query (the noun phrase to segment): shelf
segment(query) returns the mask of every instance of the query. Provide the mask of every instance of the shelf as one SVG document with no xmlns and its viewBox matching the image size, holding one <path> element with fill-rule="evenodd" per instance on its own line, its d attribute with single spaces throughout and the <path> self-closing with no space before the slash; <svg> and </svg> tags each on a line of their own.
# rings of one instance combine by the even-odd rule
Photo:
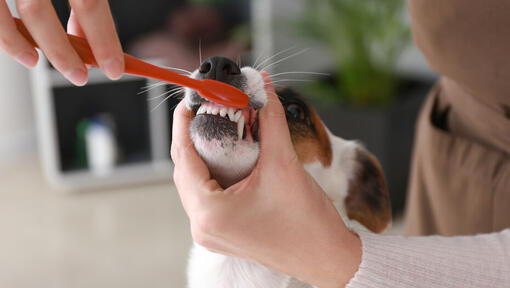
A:
<svg viewBox="0 0 510 288">
<path fill-rule="evenodd" d="M 129 185 L 152 182 L 167 181 L 171 180 L 173 169 L 173 164 L 169 161 L 163 161 L 159 162 L 150 162 L 139 164 L 135 164 L 118 166 L 110 173 L 102 175 L 95 174 L 87 170 L 81 171 L 70 172 L 63 174 L 56 174 L 50 177 L 51 181 L 54 185 L 62 190 L 68 191 L 77 190 L 84 190 L 108 187 L 113 187 L 123 185 Z"/>
<path fill-rule="evenodd" d="M 158 82 L 148 79 L 127 75 L 116 81 L 109 80 L 100 69 L 90 69 L 88 84 L 82 87 L 74 86 L 57 71 L 48 66 L 45 58 L 41 55 L 42 60 L 32 72 L 32 89 L 35 103 L 40 147 L 44 169 L 50 181 L 56 188 L 68 191 L 76 191 L 106 187 L 158 181 L 168 181 L 172 174 L 172 163 L 170 159 L 170 135 L 169 110 L 165 104 L 151 112 L 153 105 L 148 99 L 162 94 L 168 89 L 167 85 L 160 85 L 151 90 L 140 93 L 148 86 Z M 77 132 L 78 123 L 84 119 L 89 119 L 106 114 L 115 122 L 115 135 L 120 156 L 109 175 L 97 175 L 86 166 L 86 162 L 80 161 L 84 154 L 76 151 L 83 151 L 83 145 L 78 143 Z"/>
</svg>

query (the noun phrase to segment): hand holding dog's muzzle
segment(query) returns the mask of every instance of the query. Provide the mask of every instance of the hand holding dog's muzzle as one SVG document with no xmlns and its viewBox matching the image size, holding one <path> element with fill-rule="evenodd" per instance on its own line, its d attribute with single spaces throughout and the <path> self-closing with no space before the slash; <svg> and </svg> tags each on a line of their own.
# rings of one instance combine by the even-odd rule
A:
<svg viewBox="0 0 510 288">
<path fill-rule="evenodd" d="M 361 246 L 359 238 L 347 229 L 336 209 L 315 180 L 305 171 L 294 150 L 288 128 L 285 113 L 268 75 L 264 74 L 266 81 L 267 104 L 261 109 L 259 117 L 260 133 L 260 156 L 254 169 L 248 177 L 226 189 L 221 188 L 217 181 L 212 178 L 206 165 L 197 153 L 189 136 L 189 126 L 194 114 L 186 108 L 183 101 L 178 105 L 174 113 L 173 138 L 171 153 L 175 164 L 174 179 L 185 210 L 190 218 L 191 230 L 196 243 L 212 251 L 254 261 L 317 286 L 324 287 L 339 287 L 346 284 L 356 271 L 361 260 Z"/>
</svg>

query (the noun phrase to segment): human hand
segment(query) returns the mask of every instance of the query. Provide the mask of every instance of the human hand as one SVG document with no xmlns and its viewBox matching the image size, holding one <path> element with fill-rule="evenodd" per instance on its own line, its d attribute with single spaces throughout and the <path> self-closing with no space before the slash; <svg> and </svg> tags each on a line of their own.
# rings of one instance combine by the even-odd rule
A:
<svg viewBox="0 0 510 288">
<path fill-rule="evenodd" d="M 17 9 L 22 20 L 32 36 L 53 66 L 75 85 L 84 85 L 87 81 L 87 68 L 71 45 L 50 1 L 44 0 L 16 0 Z M 121 45 L 117 35 L 107 0 L 84 1 L 80 0 L 69 0 L 72 10 L 68 23 L 68 33 L 86 38 L 100 67 L 110 79 L 119 79 L 124 70 L 124 61 Z M 35 66 L 38 60 L 38 55 L 35 50 L 17 29 L 5 1 L 0 0 L 0 49 L 28 68 Z"/>
<path fill-rule="evenodd" d="M 174 179 L 184 207 L 190 219 L 192 235 L 196 243 L 214 252 L 237 257 L 253 261 L 320 287 L 340 287 L 347 284 L 357 270 L 361 259 L 361 244 L 359 238 L 347 229 L 336 209 L 316 182 L 304 169 L 293 148 L 283 108 L 276 95 L 272 85 L 269 80 L 266 85 L 268 103 L 259 111 L 260 154 L 259 159 L 252 173 L 247 178 L 224 190 L 211 176 L 207 167 L 195 150 L 189 135 L 189 125 L 193 116 L 191 111 L 187 110 L 183 101 L 177 107 L 174 114 L 173 137 L 171 153 L 175 164 Z"/>
</svg>

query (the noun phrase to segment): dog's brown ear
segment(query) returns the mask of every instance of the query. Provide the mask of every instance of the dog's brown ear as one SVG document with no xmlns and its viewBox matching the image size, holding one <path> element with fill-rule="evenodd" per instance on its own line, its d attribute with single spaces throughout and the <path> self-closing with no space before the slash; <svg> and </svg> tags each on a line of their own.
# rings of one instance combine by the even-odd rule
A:
<svg viewBox="0 0 510 288">
<path fill-rule="evenodd" d="M 346 213 L 349 218 L 357 221 L 366 227 L 371 231 L 377 233 L 383 232 L 387 228 L 391 222 L 391 205 L 386 183 L 381 166 L 376 158 L 372 154 L 361 148 L 357 148 L 356 153 L 356 161 L 357 166 L 353 176 L 350 181 L 348 194 L 345 200 Z"/>
</svg>

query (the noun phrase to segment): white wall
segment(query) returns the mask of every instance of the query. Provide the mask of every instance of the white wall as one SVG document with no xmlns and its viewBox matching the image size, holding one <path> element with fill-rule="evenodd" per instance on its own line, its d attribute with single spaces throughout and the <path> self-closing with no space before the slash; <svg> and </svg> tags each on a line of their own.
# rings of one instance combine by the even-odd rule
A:
<svg viewBox="0 0 510 288">
<path fill-rule="evenodd" d="M 32 152 L 36 150 L 36 141 L 32 102 L 30 90 L 29 72 L 26 68 L 19 64 L 4 53 L 0 51 L 0 152 L 0 167 L 26 153 Z M 12 9 L 14 0 L 7 0 L 8 4 Z"/>
</svg>

